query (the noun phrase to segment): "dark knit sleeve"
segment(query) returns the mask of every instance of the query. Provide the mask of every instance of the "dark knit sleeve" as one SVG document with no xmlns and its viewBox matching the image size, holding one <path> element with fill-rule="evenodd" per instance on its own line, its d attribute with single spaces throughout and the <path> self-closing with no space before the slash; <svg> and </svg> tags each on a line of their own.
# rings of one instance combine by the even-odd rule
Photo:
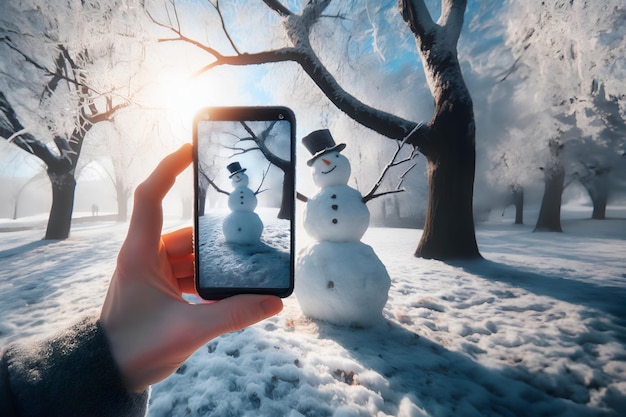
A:
<svg viewBox="0 0 626 417">
<path fill-rule="evenodd" d="M 53 417 L 57 416 L 70 417 L 101 416 L 130 417 L 145 416 L 147 407 L 148 393 L 134 394 L 127 392 L 123 385 L 120 373 L 111 354 L 106 337 L 103 330 L 95 318 L 87 318 L 52 338 L 26 345 L 13 344 L 3 352 L 0 361 L 0 409 L 3 416 L 35 417 L 40 416 Z"/>
</svg>

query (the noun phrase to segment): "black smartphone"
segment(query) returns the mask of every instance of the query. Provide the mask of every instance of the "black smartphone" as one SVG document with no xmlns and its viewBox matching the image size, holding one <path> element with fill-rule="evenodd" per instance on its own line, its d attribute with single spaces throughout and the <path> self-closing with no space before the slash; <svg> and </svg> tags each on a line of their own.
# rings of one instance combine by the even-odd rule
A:
<svg viewBox="0 0 626 417">
<path fill-rule="evenodd" d="M 195 198 L 194 225 L 195 281 L 197 292 L 203 299 L 214 300 L 238 294 L 270 294 L 282 297 L 288 297 L 294 289 L 295 210 L 295 115 L 287 107 L 212 107 L 203 109 L 195 116 L 193 130 L 194 178 Z"/>
</svg>

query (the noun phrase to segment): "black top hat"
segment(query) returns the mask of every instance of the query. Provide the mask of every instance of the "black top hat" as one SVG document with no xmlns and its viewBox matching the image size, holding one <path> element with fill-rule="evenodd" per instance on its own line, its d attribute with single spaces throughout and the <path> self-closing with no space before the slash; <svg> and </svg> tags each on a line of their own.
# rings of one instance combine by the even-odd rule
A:
<svg viewBox="0 0 626 417">
<path fill-rule="evenodd" d="M 246 171 L 246 168 L 242 168 L 239 162 L 233 162 L 227 166 L 227 168 L 231 173 L 232 174 L 228 177 L 230 178 L 235 175 Z"/>
<path fill-rule="evenodd" d="M 310 167 L 316 159 L 325 154 L 334 151 L 340 152 L 347 146 L 342 143 L 337 145 L 328 129 L 323 129 L 321 130 L 317 130 L 310 133 L 302 139 L 302 142 L 312 155 L 314 156 L 306 162 Z"/>
</svg>

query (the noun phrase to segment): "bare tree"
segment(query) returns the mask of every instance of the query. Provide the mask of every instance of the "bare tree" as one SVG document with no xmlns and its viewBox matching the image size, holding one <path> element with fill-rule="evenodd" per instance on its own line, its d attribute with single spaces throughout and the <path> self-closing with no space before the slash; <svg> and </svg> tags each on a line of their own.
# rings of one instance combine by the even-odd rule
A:
<svg viewBox="0 0 626 417">
<path fill-rule="evenodd" d="M 277 215 L 278 219 L 291 219 L 294 208 L 294 199 L 293 193 L 295 181 L 292 171 L 291 150 L 289 144 L 281 143 L 275 143 L 272 147 L 275 138 L 282 138 L 289 139 L 291 136 L 290 132 L 285 132 L 278 129 L 291 129 L 291 125 L 279 124 L 275 121 L 270 121 L 258 126 L 256 130 L 252 128 L 248 122 L 242 121 L 239 124 L 241 128 L 228 133 L 233 136 L 233 144 L 226 146 L 232 153 L 231 158 L 251 152 L 260 151 L 269 164 L 255 193 L 260 193 L 270 167 L 274 166 L 280 170 L 283 178 L 280 209 Z M 199 198 L 200 198 L 199 213 L 204 214 L 203 202 L 206 198 L 206 190 L 210 184 L 218 193 L 230 194 L 222 189 L 213 181 L 216 175 L 215 162 L 210 158 L 199 158 L 200 168 L 198 172 Z M 289 158 L 283 158 L 276 152 L 277 148 L 287 149 L 289 153 Z"/>
<path fill-rule="evenodd" d="M 59 6 L 42 0 L 27 11 L 12 9 L 10 4 L 5 4 L 4 13 L 0 21 L 0 47 L 6 60 L 0 66 L 0 136 L 45 163 L 52 188 L 52 203 L 45 239 L 65 239 L 69 236 L 73 207 L 78 163 L 85 137 L 95 124 L 112 118 L 115 113 L 129 104 L 125 94 L 128 90 L 128 70 L 121 86 L 115 62 L 123 54 L 128 54 L 127 50 L 117 51 L 114 39 L 121 34 L 112 28 L 117 13 L 126 14 L 132 7 L 120 8 L 111 3 L 87 1 Z M 66 19 L 68 13 L 78 20 Z M 50 136 L 55 146 L 49 146 Z M 108 26 L 104 33 L 103 24 Z"/>
<path fill-rule="evenodd" d="M 79 67 L 67 51 L 62 49 L 56 62 L 55 70 L 50 72 L 51 80 L 46 87 L 51 95 L 58 85 L 58 80 L 66 78 L 72 89 L 80 90 L 77 104 L 78 110 L 76 125 L 69 135 L 65 136 L 59 134 L 54 136 L 54 143 L 57 149 L 57 153 L 53 152 L 44 142 L 32 134 L 25 128 L 12 105 L 8 100 L 4 93 L 0 92 L 0 111 L 3 116 L 0 126 L 0 136 L 41 160 L 46 166 L 49 179 L 52 186 L 52 204 L 46 232 L 44 239 L 64 239 L 69 236 L 73 207 L 76 182 L 75 176 L 78 161 L 85 136 L 96 123 L 109 119 L 119 109 L 126 106 L 126 101 L 115 104 L 110 100 L 105 101 L 104 108 L 100 110 L 96 104 L 90 99 L 90 92 Z M 35 62 L 34 57 L 29 59 Z"/>
<path fill-rule="evenodd" d="M 415 253 L 418 257 L 444 259 L 480 257 L 475 237 L 472 200 L 475 171 L 475 127 L 472 101 L 461 72 L 456 49 L 463 22 L 466 0 L 442 0 L 442 11 L 438 22 L 433 20 L 423 0 L 399 1 L 399 10 L 414 38 L 435 104 L 434 113 L 429 123 L 425 124 L 405 119 L 366 104 L 345 90 L 320 59 L 311 42 L 312 30 L 324 19 L 342 20 L 342 16 L 325 13 L 332 0 L 313 0 L 306 3 L 298 15 L 277 0 L 262 0 L 281 19 L 286 39 L 285 46 L 259 52 L 242 53 L 229 32 L 218 2 L 213 3 L 233 52 L 224 53 L 183 33 L 178 13 L 170 13 L 168 21 L 153 20 L 172 32 L 174 36 L 160 41 L 183 41 L 198 47 L 213 57 L 211 62 L 199 70 L 199 74 L 224 65 L 254 65 L 289 61 L 297 63 L 300 67 L 337 108 L 359 123 L 392 140 L 401 140 L 408 136 L 406 143 L 419 149 L 428 162 L 429 195 L 426 219 L 421 239 Z"/>
<path fill-rule="evenodd" d="M 257 134 L 243 121 L 242 125 L 250 137 L 241 139 L 242 141 L 251 140 L 255 143 L 255 147 L 249 148 L 245 151 L 254 150 L 259 150 L 271 164 L 275 166 L 283 172 L 283 178 L 282 199 L 280 209 L 277 217 L 280 219 L 291 219 L 294 208 L 294 203 L 293 192 L 295 185 L 295 179 L 292 173 L 293 162 L 291 158 L 285 159 L 280 157 L 269 148 L 268 141 L 273 136 L 272 131 L 276 125 L 276 122 L 271 122 L 264 130 Z M 290 135 L 283 135 L 283 137 L 290 137 Z"/>
</svg>

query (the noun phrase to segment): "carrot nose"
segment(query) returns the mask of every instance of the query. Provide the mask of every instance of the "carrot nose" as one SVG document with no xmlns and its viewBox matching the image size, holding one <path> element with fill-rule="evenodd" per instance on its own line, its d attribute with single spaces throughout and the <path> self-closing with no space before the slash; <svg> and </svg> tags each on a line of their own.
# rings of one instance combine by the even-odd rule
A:
<svg viewBox="0 0 626 417">
<path fill-rule="evenodd" d="M 322 161 L 323 161 L 325 165 L 329 166 L 331 163 L 331 162 L 326 159 L 323 158 Z"/>
</svg>

